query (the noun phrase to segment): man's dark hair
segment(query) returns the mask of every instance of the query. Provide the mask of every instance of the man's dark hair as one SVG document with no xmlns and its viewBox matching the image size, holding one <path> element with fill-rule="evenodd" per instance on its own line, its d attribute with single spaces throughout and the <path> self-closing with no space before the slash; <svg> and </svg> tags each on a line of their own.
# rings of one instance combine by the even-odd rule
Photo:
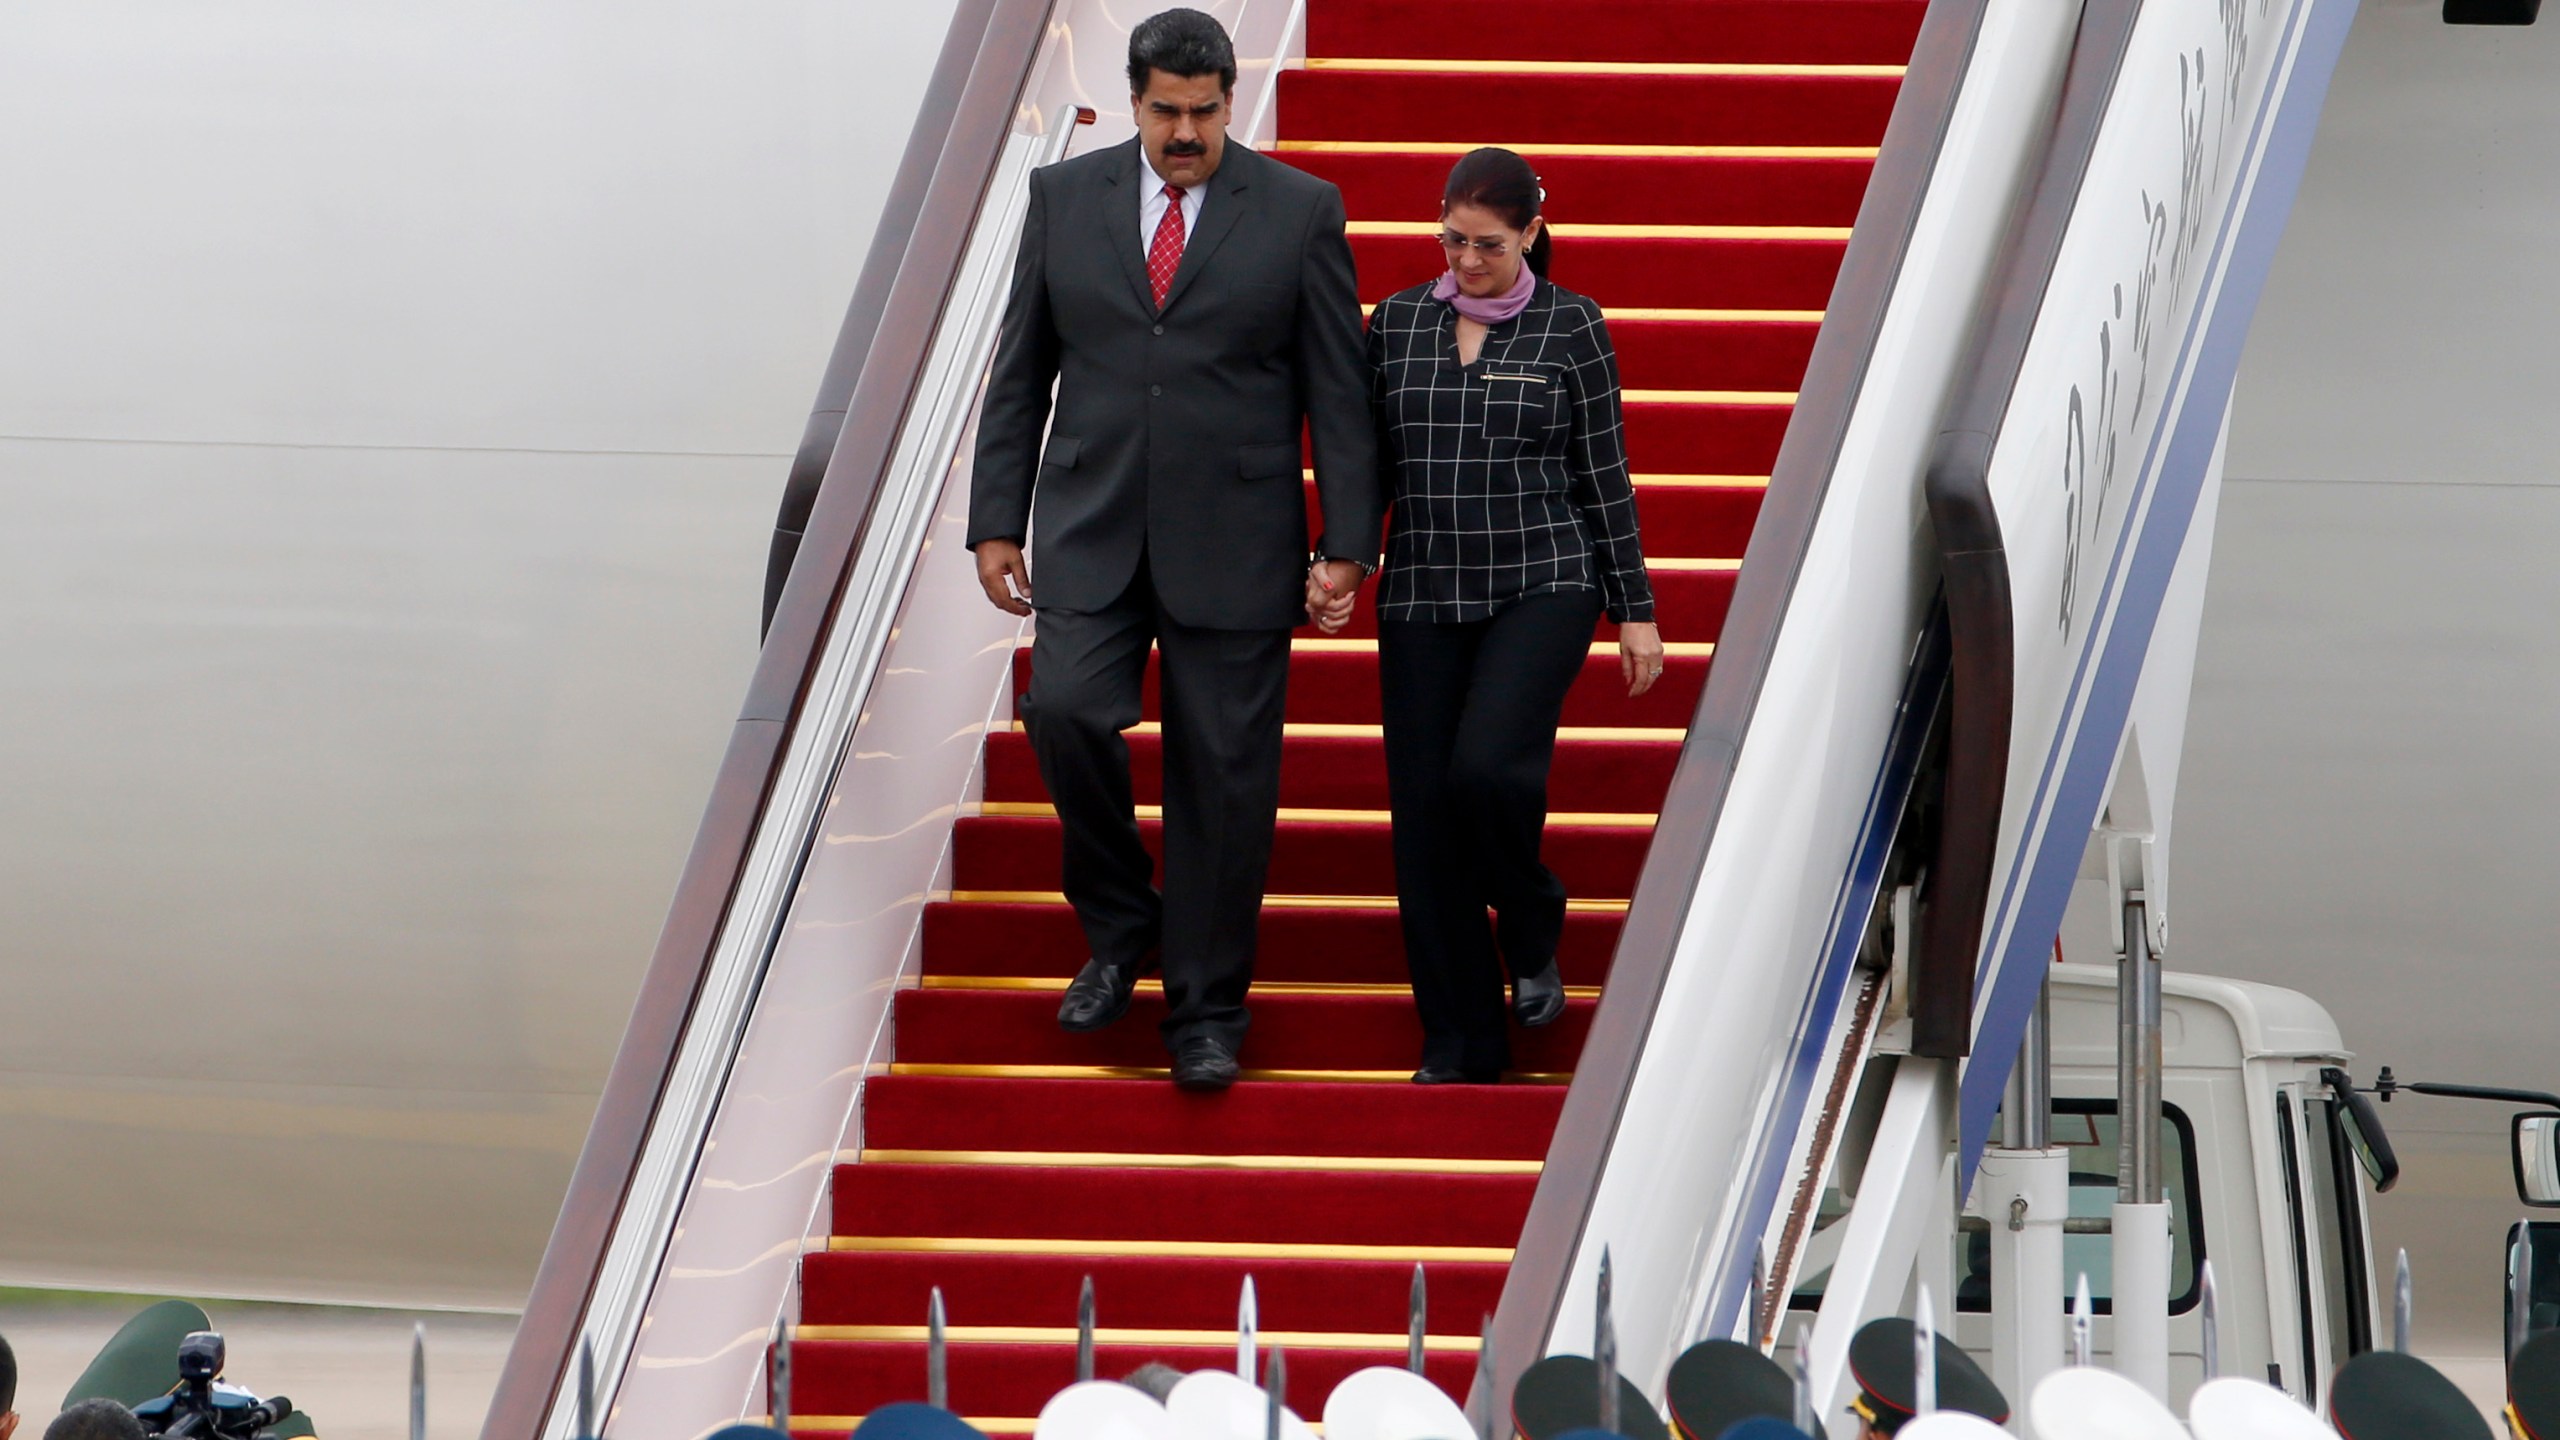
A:
<svg viewBox="0 0 2560 1440">
<path fill-rule="evenodd" d="M 0 1336 L 0 1415 L 4 1415 L 13 1410 L 18 1383 L 18 1368 L 14 1353 L 4 1336 Z"/>
<path fill-rule="evenodd" d="M 1222 91 L 1232 91 L 1238 73 L 1231 38 L 1213 17 L 1193 8 L 1177 8 L 1158 13 L 1137 25 L 1129 35 L 1128 68 L 1132 96 L 1146 92 L 1150 71 L 1157 70 L 1185 79 L 1216 73 L 1219 77 Z"/>
<path fill-rule="evenodd" d="M 111 1399 L 98 1398 L 82 1401 L 59 1414 L 46 1429 L 43 1440 L 146 1440 L 146 1431 L 131 1410 Z"/>
</svg>

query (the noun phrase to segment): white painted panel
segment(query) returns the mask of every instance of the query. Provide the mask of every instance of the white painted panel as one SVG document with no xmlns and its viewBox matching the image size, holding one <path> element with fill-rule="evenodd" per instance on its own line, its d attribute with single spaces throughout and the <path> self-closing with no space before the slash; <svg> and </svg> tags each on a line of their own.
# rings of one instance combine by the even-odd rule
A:
<svg viewBox="0 0 2560 1440">
<path fill-rule="evenodd" d="M 530 1279 L 752 663 L 765 545 L 783 477 L 953 6 L 856 0 L 385 3 L 381 0 L 18 0 L 0 8 L 0 644 L 0 975 L 0 1280 L 444 1304 L 515 1305 Z M 195 1161 L 247 1155 L 273 1171 L 270 1182 L 195 1194 L 154 1178 Z M 203 1044 L 134 1035 L 162 1006 L 211 1016 L 223 1033 Z"/>
<path fill-rule="evenodd" d="M 2244 361 L 2180 799 L 2180 962 L 2301 988 L 2331 1005 L 2358 1054 L 2356 1071 L 2553 1088 L 2560 1071 L 2547 1063 L 2552 938 L 2560 929 L 2550 858 L 2560 853 L 2560 776 L 2550 722 L 2560 711 L 2560 635 L 2552 556 L 2560 553 L 2560 408 L 2550 404 L 2549 324 L 2560 303 L 2552 246 L 2560 234 L 2560 27 L 2444 27 L 2427 0 L 2368 0 L 2344 55 L 2308 174 Z M 2501 1236 L 2517 1215 L 2500 1108 L 2434 1100 L 2386 1110 L 2405 1168 L 2400 1186 L 2372 1202 L 2376 1255 L 2408 1247 L 2415 1274 L 2417 1344 L 2430 1358 L 2477 1357 L 2453 1371 L 2483 1397 L 2499 1393 Z"/>
<path fill-rule="evenodd" d="M 1658 1388 L 1679 1351 L 1708 1332 L 1710 1310 L 1739 1293 L 1739 1279 L 1717 1274 L 1745 1229 L 1756 1235 L 1748 1184 L 1765 1150 L 1791 1148 L 1796 1131 L 1771 1119 L 1782 1102 L 1789 1055 L 1812 1008 L 1810 997 L 1933 588 L 1920 483 L 2014 196 L 2026 180 L 2058 91 L 2077 10 L 2029 2 L 1992 4 L 1837 463 L 1695 895 L 1574 1263 L 1574 1279 L 1548 1341 L 1559 1352 L 1578 1351 L 1593 1328 L 1593 1285 L 1604 1245 L 1621 1258 L 1615 1272 L 1620 1365 L 1638 1384 Z"/>
</svg>

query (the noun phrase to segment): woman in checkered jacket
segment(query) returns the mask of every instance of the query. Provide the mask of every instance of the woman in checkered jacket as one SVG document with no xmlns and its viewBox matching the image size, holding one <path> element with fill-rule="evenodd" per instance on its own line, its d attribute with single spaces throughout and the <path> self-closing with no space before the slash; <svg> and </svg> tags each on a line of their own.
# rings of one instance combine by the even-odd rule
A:
<svg viewBox="0 0 2560 1440">
<path fill-rule="evenodd" d="M 1526 1027 L 1552 1023 L 1565 1007 L 1556 957 L 1568 897 L 1540 856 L 1550 766 L 1566 692 L 1583 670 L 1602 613 L 1619 624 L 1619 662 L 1631 696 L 1649 689 L 1664 667 L 1624 449 L 1615 353 L 1598 305 L 1545 279 L 1549 250 L 1537 176 L 1517 153 L 1487 147 L 1461 158 L 1448 179 L 1441 218 L 1448 273 L 1378 304 L 1366 335 L 1382 461 L 1390 469 L 1392 508 L 1383 574 L 1377 585 L 1384 725 L 1402 930 L 1425 1041 L 1417 1083 L 1494 1083 L 1509 1063 L 1503 973 L 1511 977 L 1508 1013 Z M 1311 579 L 1310 610 L 1328 632 L 1347 622 L 1351 608 Z"/>
</svg>

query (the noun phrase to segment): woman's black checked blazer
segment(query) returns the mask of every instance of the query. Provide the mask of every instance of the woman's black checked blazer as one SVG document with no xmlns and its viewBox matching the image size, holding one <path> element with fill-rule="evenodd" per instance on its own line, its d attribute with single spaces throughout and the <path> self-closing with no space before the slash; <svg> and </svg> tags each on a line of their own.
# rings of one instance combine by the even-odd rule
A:
<svg viewBox="0 0 2560 1440">
<path fill-rule="evenodd" d="M 1525 596 L 1598 589 L 1611 620 L 1652 622 L 1655 608 L 1639 542 L 1636 505 L 1624 449 L 1616 358 L 1600 309 L 1592 300 L 1541 279 L 1525 311 L 1489 329 L 1475 364 L 1461 367 L 1456 354 L 1454 307 L 1421 284 L 1377 304 L 1366 335 L 1382 462 L 1392 473 L 1389 538 L 1377 604 L 1381 618 L 1451 622 L 1483 620 Z"/>
</svg>

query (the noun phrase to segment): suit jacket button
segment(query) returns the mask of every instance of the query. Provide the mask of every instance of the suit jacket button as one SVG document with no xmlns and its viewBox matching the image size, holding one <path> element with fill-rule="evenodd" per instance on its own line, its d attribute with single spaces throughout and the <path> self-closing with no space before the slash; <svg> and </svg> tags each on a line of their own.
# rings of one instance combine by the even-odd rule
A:
<svg viewBox="0 0 2560 1440">
<path fill-rule="evenodd" d="M 1158 324 L 1153 327 L 1153 335 L 1162 336 L 1165 332 L 1165 326 Z"/>
<path fill-rule="evenodd" d="M 1161 385 L 1151 385 L 1150 390 L 1151 397 L 1160 397 L 1162 393 L 1162 389 Z"/>
</svg>

